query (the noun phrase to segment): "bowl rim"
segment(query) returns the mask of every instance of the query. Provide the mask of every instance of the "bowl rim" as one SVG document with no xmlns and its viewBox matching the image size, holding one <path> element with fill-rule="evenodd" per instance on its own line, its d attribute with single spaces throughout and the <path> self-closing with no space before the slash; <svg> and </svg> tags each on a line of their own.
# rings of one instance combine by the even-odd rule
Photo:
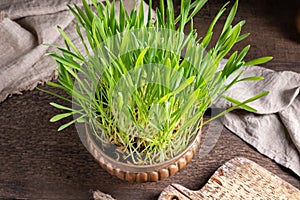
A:
<svg viewBox="0 0 300 200">
<path fill-rule="evenodd" d="M 191 141 L 189 145 L 180 153 L 172 158 L 162 162 L 153 164 L 142 165 L 138 165 L 130 164 L 123 162 L 117 160 L 107 155 L 97 144 L 97 143 L 94 138 L 95 138 L 89 129 L 88 125 L 86 123 L 85 126 L 85 130 L 87 138 L 88 147 L 90 152 L 96 160 L 100 162 L 100 165 L 104 161 L 106 165 L 110 164 L 113 169 L 119 169 L 123 171 L 134 173 L 150 172 L 159 170 L 160 169 L 165 168 L 165 167 L 176 163 L 180 158 L 184 157 L 187 153 L 187 152 L 191 150 L 195 144 L 200 145 L 200 138 L 202 133 L 203 121 L 203 117 L 199 123 L 200 124 L 197 132 L 194 137 Z M 97 156 L 92 148 L 94 148 L 100 155 Z M 93 147 L 89 146 L 92 145 Z"/>
</svg>

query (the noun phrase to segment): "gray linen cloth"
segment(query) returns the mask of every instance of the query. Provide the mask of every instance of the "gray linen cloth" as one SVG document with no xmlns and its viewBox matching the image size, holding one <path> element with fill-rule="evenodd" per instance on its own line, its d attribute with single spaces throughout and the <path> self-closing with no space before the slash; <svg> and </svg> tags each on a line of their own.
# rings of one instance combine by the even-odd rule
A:
<svg viewBox="0 0 300 200">
<path fill-rule="evenodd" d="M 49 57 L 43 55 L 48 51 L 54 51 L 54 49 L 44 45 L 45 43 L 63 45 L 63 41 L 58 32 L 56 26 L 59 25 L 70 35 L 72 39 L 76 39 L 74 32 L 75 30 L 72 22 L 74 18 L 70 12 L 66 11 L 66 1 L 56 0 L 51 1 L 41 0 L 31 0 L 27 1 L 21 0 L 5 0 L 0 2 L 0 35 L 1 33 L 0 42 L 1 45 L 0 50 L 0 102 L 4 100 L 9 94 L 18 93 L 23 90 L 30 90 L 36 87 L 38 83 L 48 81 L 54 77 L 54 70 L 56 66 L 55 62 Z"/>
<path fill-rule="evenodd" d="M 269 91 L 269 95 L 248 104 L 258 110 L 258 113 L 252 113 L 242 110 L 236 110 L 227 114 L 223 117 L 222 122 L 226 127 L 245 141 L 253 146 L 261 153 L 276 161 L 278 163 L 294 171 L 300 177 L 300 88 L 300 74 L 290 71 L 275 72 L 275 71 L 257 66 L 251 66 L 246 68 L 244 74 L 240 77 L 263 76 L 266 78 L 262 81 L 254 82 L 241 82 L 233 86 L 225 95 L 229 96 L 241 101 L 245 100 L 263 91 Z M 221 108 L 227 108 L 233 105 L 224 99 L 219 99 L 214 106 Z M 226 60 L 222 60 L 220 67 L 225 65 Z"/>
<path fill-rule="evenodd" d="M 5 0 L 0 2 L 0 65 L 0 102 L 7 98 L 11 94 L 18 94 L 25 90 L 31 90 L 35 88 L 38 83 L 42 83 L 51 80 L 55 75 L 56 62 L 48 56 L 43 56 L 48 52 L 54 52 L 55 48 L 46 46 L 43 44 L 54 44 L 59 46 L 63 46 L 64 42 L 57 29 L 58 25 L 68 34 L 75 44 L 80 44 L 80 38 L 77 36 L 74 22 L 75 18 L 66 6 L 67 3 L 81 5 L 81 0 L 74 0 L 70 1 L 66 0 Z M 132 9 L 134 5 L 134 1 L 130 0 L 123 0 L 125 6 L 128 10 Z M 84 51 L 83 45 L 77 45 L 78 49 Z M 116 2 L 116 9 L 119 8 L 119 2 Z M 145 3 L 144 8 L 147 12 L 148 8 Z M 139 0 L 136 5 L 139 6 L 141 1 Z M 118 9 L 116 13 L 118 16 Z"/>
<path fill-rule="evenodd" d="M 0 2 L 0 57 L 0 102 L 4 100 L 9 94 L 18 93 L 23 90 L 29 90 L 34 88 L 39 83 L 47 81 L 56 76 L 54 70 L 56 66 L 55 62 L 51 58 L 43 56 L 47 52 L 52 52 L 55 50 L 42 44 L 47 43 L 63 45 L 63 41 L 55 27 L 59 24 L 76 44 L 80 44 L 80 39 L 77 37 L 74 24 L 74 18 L 70 11 L 66 11 L 66 0 L 54 0 L 50 1 L 46 0 L 5 0 Z M 242 100 L 266 90 L 270 91 L 269 95 L 250 104 L 259 111 L 255 114 L 240 110 L 237 110 L 228 114 L 222 119 L 225 126 L 245 141 L 253 146 L 261 153 L 276 161 L 278 163 L 292 170 L 300 177 L 300 132 L 300 97 L 299 93 L 300 83 L 300 74 L 292 72 L 277 72 L 259 67 L 254 66 L 247 68 L 243 76 L 261 75 L 265 77 L 265 81 L 255 82 L 239 83 L 230 90 L 227 95 L 237 99 Z M 219 107 L 224 108 L 231 106 L 230 103 L 220 99 L 215 105 Z M 132 8 L 133 4 L 133 0 L 125 0 L 128 9 Z M 77 0 L 72 2 L 81 3 Z M 78 45 L 79 49 L 83 47 Z M 225 61 L 223 60 L 222 67 Z"/>
</svg>

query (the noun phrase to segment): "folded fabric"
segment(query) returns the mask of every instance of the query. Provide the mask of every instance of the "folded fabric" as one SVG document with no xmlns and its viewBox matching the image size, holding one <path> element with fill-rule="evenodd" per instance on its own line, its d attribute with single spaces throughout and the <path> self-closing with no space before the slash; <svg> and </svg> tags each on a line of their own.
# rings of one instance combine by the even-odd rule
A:
<svg viewBox="0 0 300 200">
<path fill-rule="evenodd" d="M 67 9 L 66 4 L 70 2 L 71 1 L 65 0 L 53 0 L 49 1 L 45 0 L 1 0 L 0 5 L 0 11 L 6 14 L 8 18 L 9 18 L 13 20 L 24 17 L 31 16 L 43 15 L 47 14 L 56 13 L 60 11 L 63 11 Z M 82 1 L 78 0 L 74 0 L 71 2 L 75 2 L 78 3 Z"/>
<path fill-rule="evenodd" d="M 59 26 L 71 35 L 72 39 L 76 39 L 75 35 L 73 34 L 75 30 L 72 21 L 74 18 L 70 12 L 66 10 L 66 1 L 57 0 L 53 1 L 39 0 L 32 0 L 26 1 L 22 0 L 4 1 L 0 1 L 0 6 L 1 18 L 0 22 L 1 44 L 0 53 L 1 57 L 0 66 L 0 102 L 4 100 L 9 94 L 18 93 L 23 90 L 32 90 L 38 83 L 48 81 L 54 77 L 54 70 L 57 64 L 50 58 L 43 55 L 48 51 L 54 51 L 54 49 L 44 45 L 45 43 L 63 45 L 63 41 L 59 34 L 56 27 Z"/>
<path fill-rule="evenodd" d="M 67 7 L 68 0 L 55 0 L 51 1 L 45 0 L 5 0 L 0 2 L 0 32 L 1 36 L 0 40 L 1 44 L 0 51 L 0 102 L 4 100 L 9 94 L 19 93 L 24 90 L 31 90 L 35 88 L 38 83 L 45 82 L 55 77 L 54 69 L 56 68 L 56 64 L 54 60 L 49 57 L 43 55 L 47 52 L 53 52 L 56 50 L 52 47 L 46 46 L 43 44 L 54 44 L 59 46 L 63 46 L 64 42 L 57 29 L 59 25 L 70 37 L 79 50 L 83 50 L 83 45 L 79 45 L 81 39 L 77 36 L 74 21 L 75 18 Z M 125 6 L 128 10 L 132 9 L 134 5 L 134 1 L 130 0 L 123 0 Z M 81 0 L 74 0 L 71 2 L 82 6 Z M 143 3 L 146 11 L 148 10 L 147 4 Z M 139 6 L 142 1 L 138 0 L 136 5 Z M 117 13 L 118 15 L 118 1 L 116 4 Z"/>
<path fill-rule="evenodd" d="M 259 111 L 256 113 L 251 113 L 241 110 L 236 110 L 225 115 L 222 121 L 225 126 L 245 141 L 253 146 L 261 153 L 276 161 L 278 163 L 294 171 L 300 177 L 300 92 L 300 74 L 290 71 L 276 72 L 272 70 L 256 66 L 247 67 L 242 77 L 259 76 L 265 76 L 265 80 L 257 82 L 241 82 L 233 86 L 225 95 L 232 97 L 238 100 L 243 101 L 263 91 L 270 91 L 269 95 L 248 104 Z M 219 99 L 215 106 L 219 108 L 227 108 L 233 105 L 223 99 Z M 226 61 L 225 59 L 221 64 L 222 67 Z"/>
</svg>

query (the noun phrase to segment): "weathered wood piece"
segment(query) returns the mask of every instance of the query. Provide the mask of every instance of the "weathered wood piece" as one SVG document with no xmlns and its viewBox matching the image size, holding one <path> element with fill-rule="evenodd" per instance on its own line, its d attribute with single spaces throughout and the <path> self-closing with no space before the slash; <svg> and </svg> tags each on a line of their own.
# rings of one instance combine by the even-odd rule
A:
<svg viewBox="0 0 300 200">
<path fill-rule="evenodd" d="M 287 199 L 300 200 L 300 191 L 296 188 L 265 169 L 254 162 L 244 158 L 236 158 L 229 161 L 219 168 L 209 180 L 207 184 L 199 191 L 192 191 L 178 184 L 173 184 L 167 187 L 160 195 L 159 200 L 171 200 L 175 199 L 177 200 L 200 199 L 249 199 L 261 199 L 266 200 Z"/>
<path fill-rule="evenodd" d="M 93 199 L 96 200 L 116 200 L 109 195 L 104 193 L 102 193 L 102 192 L 98 190 L 98 191 L 93 192 Z"/>
</svg>

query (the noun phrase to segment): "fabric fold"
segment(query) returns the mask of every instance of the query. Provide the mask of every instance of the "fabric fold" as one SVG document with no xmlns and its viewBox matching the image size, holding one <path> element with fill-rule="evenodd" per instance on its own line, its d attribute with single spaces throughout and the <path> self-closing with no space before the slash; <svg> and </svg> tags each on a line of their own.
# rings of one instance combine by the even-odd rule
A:
<svg viewBox="0 0 300 200">
<path fill-rule="evenodd" d="M 13 43 L 10 38 L 6 38 L 3 42 L 0 51 L 1 59 L 5 58 L 5 62 L 0 62 L 0 102 L 6 99 L 8 95 L 21 93 L 21 91 L 34 89 L 39 84 L 50 80 L 57 75 L 55 73 L 56 64 L 54 60 L 44 55 L 48 52 L 53 52 L 57 50 L 43 44 L 53 44 L 59 46 L 64 46 L 64 42 L 57 29 L 58 25 L 68 34 L 70 38 L 79 50 L 84 51 L 83 47 L 79 38 L 76 33 L 75 24 L 75 18 L 66 5 L 75 3 L 80 6 L 82 4 L 81 0 L 75 0 L 71 1 L 65 0 L 56 0 L 52 1 L 40 0 L 5 0 L 0 2 L 0 18 L 7 17 L 0 21 L 0 33 L 4 31 L 7 35 L 11 34 L 3 28 L 2 28 L 8 21 L 18 27 L 31 36 L 28 41 L 31 45 L 24 43 L 23 46 L 11 52 L 6 51 L 7 48 L 12 48 Z M 126 9 L 131 10 L 134 5 L 131 0 L 123 0 Z M 17 34 L 15 41 L 23 41 L 27 34 Z M 148 6 L 145 2 L 144 7 L 147 12 Z M 143 1 L 139 0 L 137 3 L 138 6 Z M 118 2 L 116 8 L 118 14 Z"/>
<path fill-rule="evenodd" d="M 266 78 L 262 81 L 254 82 L 241 82 L 233 86 L 225 95 L 232 97 L 240 101 L 245 100 L 263 91 L 270 91 L 268 95 L 249 104 L 259 111 L 255 114 L 240 110 L 234 111 L 225 115 L 222 120 L 223 124 L 230 130 L 255 148 L 261 153 L 276 161 L 278 163 L 294 171 L 300 177 L 300 96 L 299 92 L 300 88 L 300 74 L 290 71 L 276 72 L 272 70 L 256 66 L 247 67 L 241 78 L 252 76 L 263 76 Z M 232 104 L 220 98 L 214 106 L 224 108 L 229 108 Z"/>
<path fill-rule="evenodd" d="M 5 17 L 5 18 L 1 20 L 0 25 L 0 36 L 1 34 L 0 43 L 1 43 L 0 48 L 0 66 L 5 66 L 12 62 L 19 57 L 27 52 L 35 46 L 37 42 L 35 36 L 31 33 L 22 27 L 17 23 Z M 10 43 L 9 44 L 5 41 L 10 41 Z"/>
<path fill-rule="evenodd" d="M 68 9 L 66 5 L 70 3 L 72 3 L 81 4 L 81 0 L 53 0 L 49 1 L 45 0 L 25 0 L 27 1 L 21 0 L 2 0 L 0 3 L 0 11 L 1 11 L 7 15 L 7 17 L 13 20 L 24 17 L 32 16 L 36 16 L 48 14 L 55 13 L 66 10 Z"/>
<path fill-rule="evenodd" d="M 27 90 L 32 88 L 37 85 L 41 81 L 45 81 L 44 70 L 45 70 L 49 73 L 46 75 L 50 77 L 46 80 L 50 80 L 53 76 L 53 72 L 56 66 L 55 62 L 51 59 L 47 59 L 44 55 L 48 51 L 49 47 L 44 45 L 45 43 L 52 44 L 63 45 L 63 41 L 59 41 L 60 35 L 56 28 L 58 24 L 65 30 L 73 20 L 74 18 L 70 12 L 65 11 L 62 12 L 38 16 L 34 16 L 26 17 L 20 20 L 19 23 L 31 30 L 34 30 L 34 34 L 33 33 L 30 38 L 28 35 L 28 43 L 33 45 L 27 45 L 26 43 L 22 43 L 26 37 L 24 33 L 17 34 L 19 35 L 14 34 L 15 38 L 6 38 L 7 42 L 3 42 L 2 45 L 3 49 L 0 53 L 2 58 L 6 58 L 3 63 L 1 61 L 0 70 L 0 101 L 4 100 L 9 94 L 18 93 L 22 90 Z M 14 41 L 20 41 L 21 45 L 26 45 L 26 48 L 13 48 Z M 5 26 L 2 25 L 8 20 L 4 19 L 1 23 L 0 28 Z M 2 31 L 8 34 L 10 33 L 3 28 L 0 31 Z M 18 23 L 15 27 L 21 27 Z M 25 34 L 29 32 L 24 29 Z M 8 51 L 5 49 L 12 49 L 12 51 Z M 42 65 L 36 65 L 36 63 L 40 63 Z M 37 35 L 34 38 L 32 35 Z"/>
</svg>

